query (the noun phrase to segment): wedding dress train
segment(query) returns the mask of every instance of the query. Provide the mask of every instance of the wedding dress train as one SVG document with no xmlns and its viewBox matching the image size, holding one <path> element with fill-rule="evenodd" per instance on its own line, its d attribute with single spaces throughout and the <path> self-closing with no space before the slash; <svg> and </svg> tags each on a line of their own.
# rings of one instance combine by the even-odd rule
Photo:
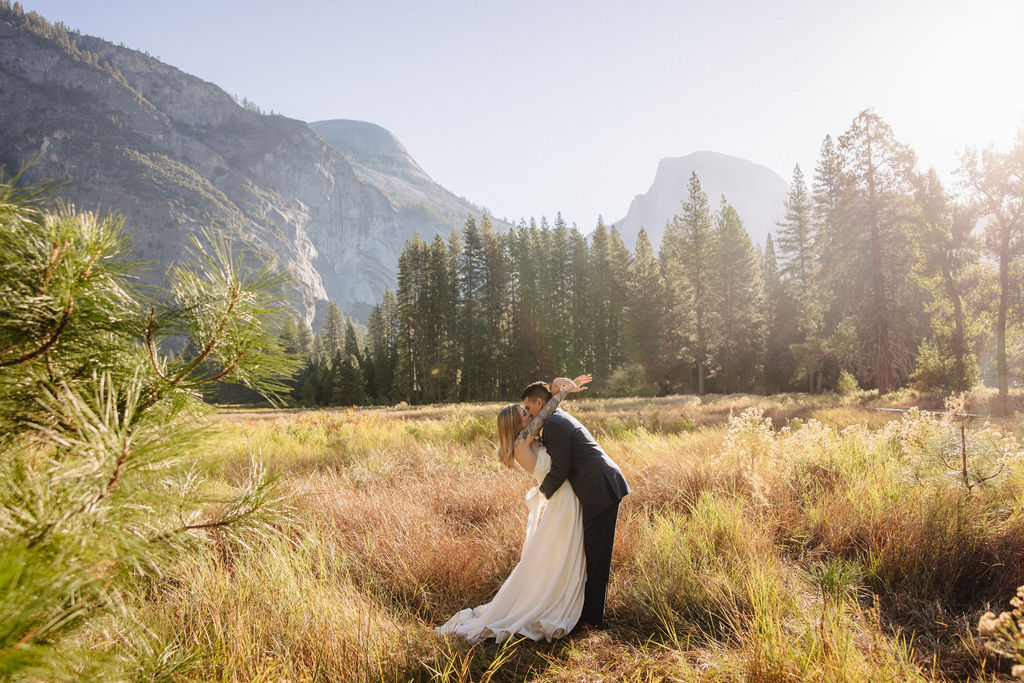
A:
<svg viewBox="0 0 1024 683">
<path fill-rule="evenodd" d="M 581 506 L 570 484 L 567 480 L 547 501 L 536 486 L 526 493 L 525 499 L 529 512 L 525 538 L 520 560 L 490 603 L 460 611 L 443 625 L 435 629 L 438 634 L 457 634 L 474 643 L 493 636 L 499 643 L 514 635 L 521 635 L 534 640 L 559 638 L 571 631 L 577 622 L 582 610 L 586 577 Z M 539 485 L 550 469 L 551 461 L 545 449 L 540 447 L 533 476 Z"/>
</svg>

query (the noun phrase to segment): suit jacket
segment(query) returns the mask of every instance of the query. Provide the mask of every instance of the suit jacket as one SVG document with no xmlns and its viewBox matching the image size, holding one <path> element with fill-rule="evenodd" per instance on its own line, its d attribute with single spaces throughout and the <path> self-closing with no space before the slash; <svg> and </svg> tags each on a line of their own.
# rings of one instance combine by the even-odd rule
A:
<svg viewBox="0 0 1024 683">
<path fill-rule="evenodd" d="M 583 518 L 588 519 L 602 512 L 628 494 L 630 490 L 619 468 L 600 447 L 586 428 L 576 419 L 562 410 L 556 410 L 544 424 L 543 441 L 551 460 L 551 468 L 539 488 L 548 499 L 555 493 L 565 480 L 569 480 L 582 507 Z"/>
</svg>

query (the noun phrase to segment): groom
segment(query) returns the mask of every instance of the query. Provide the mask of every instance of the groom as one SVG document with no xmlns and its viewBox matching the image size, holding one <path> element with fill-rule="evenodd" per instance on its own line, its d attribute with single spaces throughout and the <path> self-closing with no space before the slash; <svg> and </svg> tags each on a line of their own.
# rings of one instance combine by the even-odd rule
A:
<svg viewBox="0 0 1024 683">
<path fill-rule="evenodd" d="M 559 408 L 549 416 L 543 427 L 543 443 L 550 457 L 552 467 L 540 486 L 540 492 L 549 499 L 568 478 L 581 504 L 587 576 L 584 592 L 584 603 L 579 623 L 582 627 L 603 628 L 603 618 L 618 508 L 620 501 L 630 490 L 619 468 L 596 442 L 588 430 L 576 419 Z M 536 416 L 552 396 L 548 383 L 535 381 L 523 390 L 521 399 L 531 418 Z"/>
</svg>

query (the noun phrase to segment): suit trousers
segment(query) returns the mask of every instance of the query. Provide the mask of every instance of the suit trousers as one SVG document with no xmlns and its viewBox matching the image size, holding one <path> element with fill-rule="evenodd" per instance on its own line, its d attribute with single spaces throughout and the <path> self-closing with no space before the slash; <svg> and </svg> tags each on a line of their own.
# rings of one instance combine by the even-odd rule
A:
<svg viewBox="0 0 1024 683">
<path fill-rule="evenodd" d="M 584 603 L 579 621 L 580 625 L 602 627 L 615 531 L 619 502 L 615 502 L 599 514 L 583 521 L 584 549 L 586 561 L 586 582 L 584 590 Z"/>
</svg>

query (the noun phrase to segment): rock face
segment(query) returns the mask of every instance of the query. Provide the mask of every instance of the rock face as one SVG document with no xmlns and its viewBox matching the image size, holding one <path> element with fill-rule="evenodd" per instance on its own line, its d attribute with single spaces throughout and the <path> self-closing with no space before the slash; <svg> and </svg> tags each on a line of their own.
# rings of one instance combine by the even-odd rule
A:
<svg viewBox="0 0 1024 683">
<path fill-rule="evenodd" d="M 386 129 L 371 123 L 351 120 L 338 119 L 314 122 L 309 124 L 326 142 L 339 151 L 360 179 L 379 190 L 401 211 L 414 215 L 418 213 L 447 225 L 461 226 L 469 214 L 480 214 L 481 210 L 434 182 L 430 177 L 415 161 L 395 136 Z M 492 218 L 492 222 L 499 227 L 506 226 Z"/>
<path fill-rule="evenodd" d="M 782 219 L 784 212 L 783 204 L 788 191 L 788 185 L 778 174 L 768 168 L 740 158 L 709 151 L 701 151 L 682 157 L 662 159 L 659 164 L 654 182 L 648 192 L 634 198 L 625 217 L 615 224 L 626 245 L 631 249 L 642 226 L 656 250 L 661 241 L 666 222 L 681 211 L 681 203 L 687 200 L 691 173 L 696 172 L 713 211 L 717 211 L 722 194 L 736 210 L 755 244 L 763 245 L 768 234 L 776 231 L 775 222 Z"/>
<path fill-rule="evenodd" d="M 389 132 L 371 124 L 347 121 L 321 122 L 316 129 L 305 123 L 242 106 L 221 89 L 138 52 L 74 32 L 0 3 L 0 159 L 10 172 L 35 159 L 25 176 L 28 181 L 51 178 L 67 181 L 58 193 L 81 208 L 122 213 L 138 257 L 158 263 L 150 278 L 159 282 L 167 265 L 179 258 L 189 237 L 205 226 L 231 237 L 259 259 L 277 258 L 294 275 L 297 312 L 311 322 L 329 299 L 362 320 L 387 286 L 395 287 L 397 256 L 415 232 L 428 240 L 438 233 L 445 235 L 482 210 L 435 185 Z"/>
</svg>

